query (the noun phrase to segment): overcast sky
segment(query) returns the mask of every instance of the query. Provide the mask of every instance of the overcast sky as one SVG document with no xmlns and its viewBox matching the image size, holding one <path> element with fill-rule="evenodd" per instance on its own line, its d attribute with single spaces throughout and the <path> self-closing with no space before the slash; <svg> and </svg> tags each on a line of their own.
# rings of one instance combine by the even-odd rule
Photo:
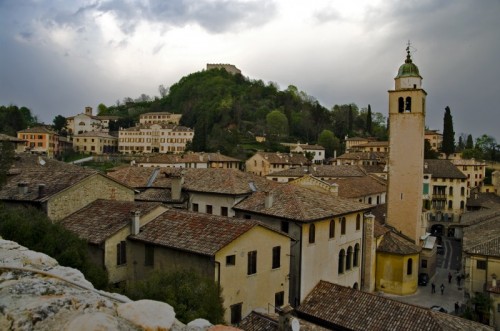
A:
<svg viewBox="0 0 500 331">
<path fill-rule="evenodd" d="M 276 82 L 282 90 L 293 84 L 329 109 L 336 104 L 355 103 L 361 108 L 370 104 L 373 111 L 387 115 L 388 91 L 394 87 L 394 78 L 400 65 L 404 62 L 407 42 L 411 41 L 414 62 L 419 67 L 424 89 L 428 92 L 426 126 L 442 131 L 445 106 L 450 106 L 456 134 L 469 133 L 475 138 L 485 133 L 494 136 L 500 143 L 500 0 L 330 0 L 150 0 L 130 1 L 0 0 L 0 105 L 26 106 L 41 120 L 51 124 L 56 115 L 72 116 L 82 112 L 86 105 L 96 109 L 99 102 L 110 106 L 125 97 L 138 98 L 142 93 L 158 97 L 158 85 L 170 86 L 186 75 L 204 69 L 207 63 L 230 63 L 236 65 L 248 78 Z"/>
</svg>

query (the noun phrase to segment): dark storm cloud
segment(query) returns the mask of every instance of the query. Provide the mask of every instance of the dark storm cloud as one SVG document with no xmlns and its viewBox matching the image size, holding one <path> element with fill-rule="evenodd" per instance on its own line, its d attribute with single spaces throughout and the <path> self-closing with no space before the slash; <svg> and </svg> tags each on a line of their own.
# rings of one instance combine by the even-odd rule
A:
<svg viewBox="0 0 500 331">
<path fill-rule="evenodd" d="M 273 1 L 267 0 L 248 2 L 222 0 L 210 1 L 186 0 L 173 0 L 169 1 L 157 0 L 151 0 L 144 3 L 127 3 L 115 0 L 114 1 L 104 2 L 97 7 L 99 11 L 113 13 L 122 23 L 121 27 L 123 32 L 128 34 L 133 33 L 138 23 L 142 20 L 173 26 L 181 27 L 190 24 L 197 24 L 206 30 L 212 33 L 221 33 L 262 25 L 269 21 L 276 13 L 276 6 Z"/>
</svg>

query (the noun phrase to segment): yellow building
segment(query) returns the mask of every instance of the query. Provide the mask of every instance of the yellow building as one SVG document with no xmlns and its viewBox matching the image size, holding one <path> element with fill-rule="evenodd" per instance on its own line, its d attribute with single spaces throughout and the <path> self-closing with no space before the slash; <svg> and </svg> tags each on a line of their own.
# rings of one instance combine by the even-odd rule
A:
<svg viewBox="0 0 500 331">
<path fill-rule="evenodd" d="M 107 271 L 110 284 L 116 284 L 129 280 L 128 268 L 133 260 L 127 257 L 131 255 L 127 246 L 127 237 L 137 232 L 146 224 L 159 215 L 168 209 L 159 203 L 104 200 L 99 199 L 61 220 L 60 224 L 67 229 L 76 234 L 87 242 L 89 247 L 90 257 L 94 263 Z"/>
<path fill-rule="evenodd" d="M 431 149 L 437 152 L 441 150 L 443 138 L 442 134 L 437 130 L 426 130 L 425 133 L 425 140 L 428 140 L 430 145 Z"/>
<path fill-rule="evenodd" d="M 263 152 L 259 151 L 251 157 L 245 162 L 245 171 L 261 176 L 265 176 L 271 173 L 288 169 L 298 166 L 306 165 L 308 162 L 307 158 L 303 154 L 295 153 L 283 153 L 275 152 L 277 153 Z"/>
<path fill-rule="evenodd" d="M 462 172 L 467 176 L 467 196 L 470 196 L 470 190 L 478 187 L 482 187 L 486 173 L 486 162 L 473 159 L 465 159 L 457 158 L 450 161 Z"/>
<path fill-rule="evenodd" d="M 48 128 L 43 126 L 29 128 L 22 130 L 20 130 L 17 135 L 17 138 L 22 139 L 25 143 L 25 150 L 34 153 L 48 156 L 49 157 L 53 157 L 59 155 L 60 150 L 59 147 L 59 135 L 55 132 Z"/>
<path fill-rule="evenodd" d="M 146 125 L 147 124 L 174 124 L 178 125 L 182 116 L 181 114 L 175 114 L 167 112 L 149 112 L 140 115 L 139 120 L 140 124 Z"/>
<path fill-rule="evenodd" d="M 255 309 L 267 309 L 269 304 L 278 307 L 288 304 L 290 238 L 282 233 L 257 221 L 239 219 L 171 209 L 162 214 L 141 228 L 140 232 L 129 237 L 131 260 L 138 263 L 129 264 L 129 275 L 135 279 L 147 278 L 150 273 L 155 270 L 169 271 L 180 270 L 192 270 L 213 280 L 222 288 L 223 305 L 226 310 L 225 319 L 227 323 L 235 324 Z"/>
<path fill-rule="evenodd" d="M 110 135 L 104 132 L 90 131 L 91 132 L 86 132 L 73 136 L 73 149 L 78 152 L 89 154 L 97 154 L 97 155 L 117 152 L 118 148 L 118 138 Z"/>
</svg>

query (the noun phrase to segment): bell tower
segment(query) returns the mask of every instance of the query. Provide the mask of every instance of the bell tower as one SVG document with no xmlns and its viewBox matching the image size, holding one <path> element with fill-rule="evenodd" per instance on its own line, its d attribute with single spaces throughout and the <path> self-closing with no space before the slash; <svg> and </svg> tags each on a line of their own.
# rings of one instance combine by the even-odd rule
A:
<svg viewBox="0 0 500 331">
<path fill-rule="evenodd" d="M 422 201 L 424 154 L 425 112 L 425 101 L 427 93 L 422 89 L 422 78 L 419 73 L 418 67 L 412 62 L 410 51 L 410 45 L 408 43 L 406 60 L 400 67 L 395 78 L 395 90 L 389 90 L 389 144 L 388 177 L 387 211 L 386 223 L 413 240 L 418 245 L 420 240 L 420 236 L 424 234 L 424 230 L 422 222 Z"/>
</svg>

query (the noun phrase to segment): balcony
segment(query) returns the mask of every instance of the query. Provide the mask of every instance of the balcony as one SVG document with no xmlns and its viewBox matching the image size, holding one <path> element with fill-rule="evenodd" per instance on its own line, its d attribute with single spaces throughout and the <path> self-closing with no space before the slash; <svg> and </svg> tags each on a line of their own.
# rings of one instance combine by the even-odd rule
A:
<svg viewBox="0 0 500 331">
<path fill-rule="evenodd" d="M 444 193 L 433 193 L 432 198 L 432 200 L 447 200 L 447 195 Z"/>
</svg>

